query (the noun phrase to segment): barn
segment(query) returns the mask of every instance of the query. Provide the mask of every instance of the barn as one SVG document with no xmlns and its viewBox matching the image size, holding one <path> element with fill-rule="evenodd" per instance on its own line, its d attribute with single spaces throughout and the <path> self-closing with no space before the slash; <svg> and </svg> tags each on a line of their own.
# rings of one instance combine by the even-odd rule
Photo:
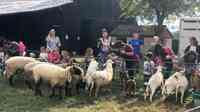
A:
<svg viewBox="0 0 200 112">
<path fill-rule="evenodd" d="M 88 47 L 95 47 L 96 44 L 95 41 L 99 36 L 100 29 L 105 27 L 111 30 L 114 26 L 116 18 L 118 20 L 120 10 L 118 0 L 100 0 L 102 1 L 96 0 L 57 0 L 1 0 L 0 5 L 0 36 L 4 37 L 10 40 L 14 40 L 16 41 L 23 40 L 29 49 L 39 49 L 40 46 L 45 46 L 45 39 L 48 32 L 52 28 L 56 29 L 56 33 L 60 38 L 62 42 L 62 49 L 68 49 L 79 52 Z M 67 34 L 69 38 L 65 38 Z"/>
</svg>

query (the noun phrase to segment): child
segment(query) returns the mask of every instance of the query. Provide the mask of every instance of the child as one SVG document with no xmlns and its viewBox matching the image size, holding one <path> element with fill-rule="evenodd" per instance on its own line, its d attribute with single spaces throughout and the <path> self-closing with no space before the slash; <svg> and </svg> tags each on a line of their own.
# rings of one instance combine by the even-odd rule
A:
<svg viewBox="0 0 200 112">
<path fill-rule="evenodd" d="M 46 49 L 43 45 L 40 49 L 40 53 L 39 57 L 41 60 L 42 61 L 47 62 L 48 60 L 48 54 Z"/>
<path fill-rule="evenodd" d="M 51 63 L 55 64 L 59 64 L 60 63 L 60 59 L 61 57 L 58 50 L 53 50 L 53 51 L 48 53 L 48 61 Z"/>
<path fill-rule="evenodd" d="M 146 55 L 146 59 L 144 63 L 144 72 L 143 70 L 144 78 L 144 85 L 146 86 L 147 85 L 150 78 L 154 72 L 155 64 L 152 58 L 153 58 L 153 56 L 152 52 L 148 52 Z"/>
<path fill-rule="evenodd" d="M 86 65 L 89 65 L 90 60 L 93 59 L 94 55 L 94 52 L 92 48 L 87 48 L 85 52 L 85 59 Z"/>
<path fill-rule="evenodd" d="M 25 44 L 21 41 L 19 41 L 18 45 L 18 49 L 20 56 L 25 56 L 26 54 L 26 48 Z"/>
<path fill-rule="evenodd" d="M 66 63 L 70 64 L 71 62 L 71 57 L 69 52 L 65 50 L 63 50 L 62 49 L 61 54 L 62 60 L 61 58 L 61 63 Z"/>
</svg>

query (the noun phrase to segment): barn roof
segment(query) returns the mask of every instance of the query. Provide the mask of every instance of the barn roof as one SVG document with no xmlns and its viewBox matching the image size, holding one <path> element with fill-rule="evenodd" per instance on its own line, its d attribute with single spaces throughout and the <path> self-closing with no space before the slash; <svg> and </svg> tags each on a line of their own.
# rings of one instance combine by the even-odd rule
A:
<svg viewBox="0 0 200 112">
<path fill-rule="evenodd" d="M 120 24 L 122 25 L 118 25 L 111 33 L 111 36 L 114 36 L 120 38 L 118 39 L 125 38 L 131 36 L 131 32 L 139 32 L 141 36 L 142 35 L 144 37 L 154 37 L 152 36 L 156 35 L 155 28 L 157 27 L 153 25 L 142 26 L 138 26 L 133 24 Z M 164 38 L 171 38 L 173 37 L 171 33 L 167 28 L 166 26 L 163 26 L 163 31 L 162 29 L 161 36 Z"/>
<path fill-rule="evenodd" d="M 16 13 L 29 12 L 41 10 L 51 8 L 60 6 L 66 4 L 71 3 L 74 1 L 72 0 L 1 0 L 0 5 L 0 15 L 11 14 Z"/>
</svg>

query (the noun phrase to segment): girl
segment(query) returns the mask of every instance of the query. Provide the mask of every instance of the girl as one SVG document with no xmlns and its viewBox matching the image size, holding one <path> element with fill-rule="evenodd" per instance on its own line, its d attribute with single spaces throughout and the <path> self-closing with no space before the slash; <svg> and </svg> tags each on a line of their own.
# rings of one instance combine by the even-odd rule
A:
<svg viewBox="0 0 200 112">
<path fill-rule="evenodd" d="M 54 29 L 50 30 L 50 31 L 46 39 L 47 44 L 47 48 L 50 52 L 51 51 L 55 50 L 60 49 L 61 45 L 61 43 L 59 38 L 60 37 L 56 36 L 55 32 L 56 33 Z"/>
<path fill-rule="evenodd" d="M 47 62 L 48 60 L 48 55 L 47 50 L 44 46 L 40 48 L 40 53 L 39 57 L 41 60 L 42 61 Z"/>
<path fill-rule="evenodd" d="M 111 38 L 108 33 L 106 29 L 102 29 L 102 38 L 100 38 L 100 51 L 99 55 L 100 61 L 102 64 L 106 62 L 106 59 L 110 49 L 111 39 Z"/>
</svg>

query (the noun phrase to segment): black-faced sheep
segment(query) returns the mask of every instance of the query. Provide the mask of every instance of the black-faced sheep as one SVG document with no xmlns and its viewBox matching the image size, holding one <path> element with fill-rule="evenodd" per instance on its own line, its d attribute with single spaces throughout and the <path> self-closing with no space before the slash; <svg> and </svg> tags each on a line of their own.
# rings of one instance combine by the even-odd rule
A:
<svg viewBox="0 0 200 112">
<path fill-rule="evenodd" d="M 72 79 L 70 69 L 71 71 L 71 66 L 66 68 L 66 69 L 63 68 L 56 65 L 51 64 L 47 63 L 42 63 L 37 65 L 32 68 L 32 77 L 35 83 L 35 95 L 40 95 L 41 97 L 42 93 L 40 89 L 40 86 L 43 81 L 48 83 L 50 86 L 52 90 L 51 98 L 53 96 L 55 96 L 55 89 L 58 88 L 59 88 L 59 94 L 61 99 L 62 95 L 62 91 L 64 87 L 65 87 L 67 83 L 70 83 Z"/>
<path fill-rule="evenodd" d="M 80 67 L 76 65 L 72 65 L 71 67 L 70 65 L 70 70 L 69 70 L 72 77 L 71 83 L 69 85 L 67 89 L 66 87 L 66 94 L 68 90 L 69 91 L 71 92 L 68 94 L 73 94 L 73 95 L 81 93 L 80 92 L 81 84 L 82 84 L 84 76 L 84 70 Z"/>
<path fill-rule="evenodd" d="M 4 74 L 6 79 L 9 80 L 10 85 L 14 86 L 13 85 L 13 78 L 14 74 L 19 70 L 22 70 L 23 71 L 25 65 L 31 62 L 36 62 L 38 61 L 33 58 L 29 57 L 15 56 L 16 57 L 12 57 L 7 60 L 6 59 L 5 65 L 5 69 Z"/>
</svg>

